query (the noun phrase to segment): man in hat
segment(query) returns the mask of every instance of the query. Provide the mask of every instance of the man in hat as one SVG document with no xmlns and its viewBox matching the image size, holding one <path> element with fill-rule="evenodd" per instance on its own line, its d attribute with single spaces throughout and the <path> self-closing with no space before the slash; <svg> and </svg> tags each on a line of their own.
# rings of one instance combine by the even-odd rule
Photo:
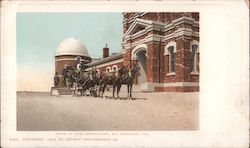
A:
<svg viewBox="0 0 250 148">
<path fill-rule="evenodd" d="M 84 62 L 82 60 L 80 63 L 81 67 L 80 65 L 81 71 L 83 71 L 85 70 Z"/>
<path fill-rule="evenodd" d="M 54 86 L 57 87 L 58 87 L 59 81 L 58 73 L 56 71 L 54 78 Z"/>
<path fill-rule="evenodd" d="M 67 74 L 68 69 L 67 71 L 67 65 L 64 65 L 64 67 L 62 73 L 64 81 L 64 88 L 66 86 Z"/>
<path fill-rule="evenodd" d="M 82 69 L 82 66 L 80 62 L 79 62 L 76 67 L 78 73 L 80 73 Z"/>
</svg>

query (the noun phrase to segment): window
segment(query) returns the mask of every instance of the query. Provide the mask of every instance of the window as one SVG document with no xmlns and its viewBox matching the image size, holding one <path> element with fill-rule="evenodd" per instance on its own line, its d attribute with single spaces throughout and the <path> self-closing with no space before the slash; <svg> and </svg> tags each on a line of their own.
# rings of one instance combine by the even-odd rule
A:
<svg viewBox="0 0 250 148">
<path fill-rule="evenodd" d="M 109 71 L 110 73 L 110 69 L 112 68 L 108 67 L 106 69 L 107 74 Z"/>
<path fill-rule="evenodd" d="M 174 46 L 170 46 L 169 48 L 168 46 L 169 58 L 169 73 L 171 73 L 175 72 L 175 57 L 174 50 Z"/>
<path fill-rule="evenodd" d="M 100 74 L 100 70 L 98 69 L 96 69 L 96 71 L 99 75 Z"/>
<path fill-rule="evenodd" d="M 191 62 L 190 69 L 191 67 L 191 72 L 195 73 L 198 72 L 198 60 L 197 56 L 198 52 L 198 45 L 194 44 L 191 46 Z"/>
<path fill-rule="evenodd" d="M 190 44 L 190 71 L 191 75 L 199 75 L 199 41 L 195 40 L 192 40 Z"/>
<path fill-rule="evenodd" d="M 113 65 L 112 67 L 112 71 L 114 71 L 114 72 L 118 70 L 118 69 L 117 65 Z"/>
<path fill-rule="evenodd" d="M 168 71 L 167 76 L 175 75 L 176 66 L 175 68 L 176 63 L 175 59 L 176 47 L 176 42 L 173 40 L 169 42 L 168 43 L 164 48 L 164 57 L 165 55 L 168 59 L 168 63 L 166 69 L 167 67 Z"/>
</svg>

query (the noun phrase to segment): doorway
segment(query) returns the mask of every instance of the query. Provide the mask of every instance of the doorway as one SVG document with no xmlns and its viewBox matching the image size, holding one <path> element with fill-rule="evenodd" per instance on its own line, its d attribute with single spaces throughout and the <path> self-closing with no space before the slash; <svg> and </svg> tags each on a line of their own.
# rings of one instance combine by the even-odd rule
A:
<svg viewBox="0 0 250 148">
<path fill-rule="evenodd" d="M 137 50 L 139 51 L 135 53 L 136 57 L 138 61 L 138 64 L 140 68 L 140 76 L 138 78 L 138 85 L 139 85 L 143 84 L 147 82 L 147 77 L 146 73 L 147 69 L 146 66 L 147 68 L 146 63 L 147 63 L 146 60 L 147 59 L 146 56 L 146 49 L 140 49 L 142 50 Z"/>
</svg>

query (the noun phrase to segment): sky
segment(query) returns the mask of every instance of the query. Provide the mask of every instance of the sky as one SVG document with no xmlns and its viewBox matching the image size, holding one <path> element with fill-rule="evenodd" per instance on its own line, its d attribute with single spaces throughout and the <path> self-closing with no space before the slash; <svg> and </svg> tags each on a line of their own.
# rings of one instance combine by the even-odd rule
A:
<svg viewBox="0 0 250 148">
<path fill-rule="evenodd" d="M 53 85 L 54 63 L 54 58 L 56 50 L 59 44 L 65 39 L 72 36 L 80 40 L 86 46 L 91 57 L 97 58 L 102 56 L 102 49 L 105 45 L 107 43 L 111 53 L 123 51 L 122 50 L 121 42 L 122 44 L 122 13 L 17 13 L 16 18 L 16 32 L 17 72 L 17 91 L 49 91 L 51 86 Z"/>
</svg>

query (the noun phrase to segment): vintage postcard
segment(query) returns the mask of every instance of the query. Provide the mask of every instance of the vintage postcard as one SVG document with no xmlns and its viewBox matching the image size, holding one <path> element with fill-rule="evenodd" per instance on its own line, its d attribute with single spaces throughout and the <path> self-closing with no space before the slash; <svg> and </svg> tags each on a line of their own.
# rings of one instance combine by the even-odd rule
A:
<svg viewBox="0 0 250 148">
<path fill-rule="evenodd" d="M 1 27 L 1 139 L 2 147 L 118 147 L 249 147 L 248 130 L 249 114 L 248 97 L 249 23 L 248 8 L 244 1 L 233 1 L 228 3 L 204 1 L 167 2 L 163 1 L 151 2 L 76 2 L 71 3 L 59 1 L 55 2 L 9 2 L 2 2 Z"/>
</svg>

